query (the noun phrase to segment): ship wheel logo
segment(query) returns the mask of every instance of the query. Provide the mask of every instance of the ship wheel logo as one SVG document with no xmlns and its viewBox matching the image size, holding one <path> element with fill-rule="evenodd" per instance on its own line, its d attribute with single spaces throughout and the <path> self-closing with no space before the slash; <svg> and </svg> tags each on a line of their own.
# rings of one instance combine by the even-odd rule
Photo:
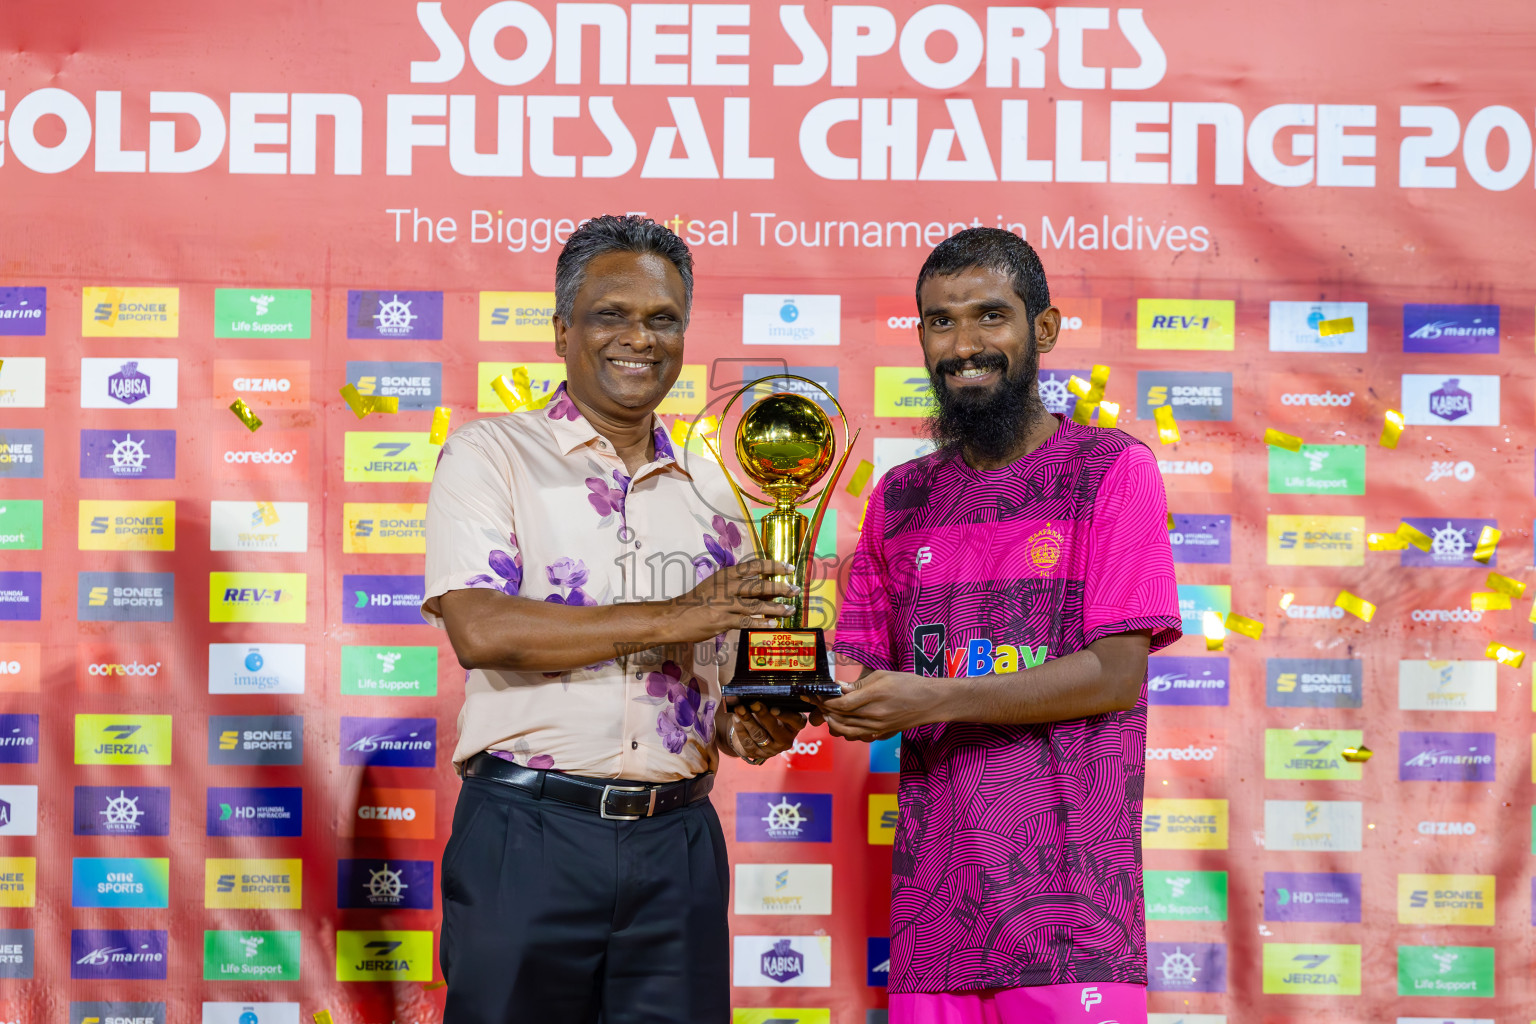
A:
<svg viewBox="0 0 1536 1024">
<path fill-rule="evenodd" d="M 1443 529 L 1432 527 L 1432 536 L 1431 553 L 1436 560 L 1449 561 L 1460 561 L 1466 558 L 1468 542 L 1464 531 L 1455 527 L 1448 521 Z"/>
<path fill-rule="evenodd" d="M 1196 979 L 1196 968 L 1193 958 L 1182 952 L 1179 946 L 1171 953 L 1163 954 L 1163 963 L 1159 968 L 1165 983 L 1176 984 L 1193 984 Z"/>
<path fill-rule="evenodd" d="M 121 791 L 117 798 L 108 797 L 106 809 L 101 812 L 105 820 L 106 827 L 118 830 L 131 830 L 136 828 L 138 820 L 144 813 L 137 807 L 137 797 L 127 797 L 125 791 Z"/>
<path fill-rule="evenodd" d="M 145 450 L 143 441 L 133 439 L 130 434 L 125 434 L 123 439 L 112 441 L 113 449 L 109 456 L 114 473 L 125 475 L 135 475 L 142 472 L 146 461 L 149 457 Z"/>
<path fill-rule="evenodd" d="M 402 881 L 402 870 L 391 871 L 386 861 L 379 870 L 371 871 L 367 889 L 368 898 L 371 902 L 378 903 L 399 904 L 402 900 L 404 892 L 409 886 Z"/>
<path fill-rule="evenodd" d="M 778 804 L 769 803 L 767 815 L 762 819 L 767 826 L 770 834 L 797 835 L 807 819 L 801 814 L 799 802 L 791 804 L 785 796 Z"/>
<path fill-rule="evenodd" d="M 400 300 L 396 293 L 389 301 L 380 303 L 374 317 L 379 333 L 402 334 L 409 333 L 413 321 L 419 317 L 411 311 L 410 300 Z"/>
<path fill-rule="evenodd" d="M 1072 397 L 1065 381 L 1053 376 L 1039 380 L 1038 385 L 1039 398 L 1049 413 L 1064 413 Z"/>
</svg>

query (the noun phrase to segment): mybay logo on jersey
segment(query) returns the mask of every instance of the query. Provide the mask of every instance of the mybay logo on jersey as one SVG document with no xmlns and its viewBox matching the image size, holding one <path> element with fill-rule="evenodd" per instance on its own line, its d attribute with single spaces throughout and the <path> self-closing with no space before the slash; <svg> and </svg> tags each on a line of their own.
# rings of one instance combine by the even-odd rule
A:
<svg viewBox="0 0 1536 1024">
<path fill-rule="evenodd" d="M 1433 874 L 1399 874 L 1397 892 L 1398 923 L 1403 924 L 1426 925 L 1479 925 L 1492 926 L 1495 922 L 1495 875 Z"/>
<path fill-rule="evenodd" d="M 419 608 L 423 599 L 424 577 L 418 575 L 346 574 L 343 578 L 343 622 L 350 624 L 384 624 L 417 625 L 422 623 Z"/>
<path fill-rule="evenodd" d="M 39 718 L 37 714 L 0 714 L 0 763 L 19 764 L 38 764 Z"/>
<path fill-rule="evenodd" d="M 311 292 L 307 289 L 268 289 L 216 288 L 214 299 L 214 338 L 308 339 L 311 335 Z"/>
<path fill-rule="evenodd" d="M 75 835 L 106 836 L 163 836 L 169 833 L 170 787 L 119 786 L 76 786 L 74 792 L 73 818 Z"/>
<path fill-rule="evenodd" d="M 828 915 L 832 913 L 832 864 L 736 864 L 734 910 L 737 915 Z"/>
<path fill-rule="evenodd" d="M 1005 644 L 994 647 L 991 639 L 973 639 L 958 647 L 946 647 L 947 626 L 943 623 L 917 625 L 913 631 L 912 646 L 915 672 L 920 675 L 946 678 L 976 677 L 1013 672 L 1018 669 L 1037 667 L 1049 657 L 1047 645 L 1030 648 Z M 1060 554 L 1059 544 L 1060 534 L 1054 534 L 1048 527 L 1030 539 L 1034 543 L 1031 555 L 1037 569 L 1043 565 L 1047 570 L 1040 575 L 1048 576 Z"/>
<path fill-rule="evenodd" d="M 830 842 L 832 838 L 832 795 L 824 793 L 739 792 L 736 797 L 736 841 L 741 842 Z"/>
<path fill-rule="evenodd" d="M 46 357 L 34 357 L 0 354 L 0 408 L 43 408 L 46 404 Z M 0 320 L 0 334 L 4 334 L 4 323 Z"/>
<path fill-rule="evenodd" d="M 43 504 L 41 500 L 0 499 L 0 550 L 42 550 Z"/>
<path fill-rule="evenodd" d="M 45 447 L 45 432 L 40 429 L 26 429 L 8 428 L 0 430 L 0 478 L 39 479 L 43 478 L 43 470 Z"/>
<path fill-rule="evenodd" d="M 426 503 L 360 503 L 348 502 L 343 504 L 343 553 L 372 554 L 425 554 Z"/>
<path fill-rule="evenodd" d="M 300 933 L 296 931 L 222 931 L 206 930 L 204 934 L 203 980 L 236 980 L 297 981 L 300 977 Z"/>
<path fill-rule="evenodd" d="M 1265 921 L 1321 923 L 1359 923 L 1361 919 L 1361 875 L 1356 873 L 1293 872 L 1264 872 L 1264 917 Z"/>
<path fill-rule="evenodd" d="M 37 787 L 33 785 L 0 785 L 0 835 L 33 836 L 37 834 Z"/>
<path fill-rule="evenodd" d="M 1169 350 L 1233 351 L 1234 347 L 1235 327 L 1235 301 L 1217 300 L 1142 298 L 1137 300 L 1137 349 Z"/>
<path fill-rule="evenodd" d="M 347 304 L 347 337 L 351 339 L 396 340 L 438 340 L 442 339 L 443 294 L 435 291 L 349 290 Z"/>
<path fill-rule="evenodd" d="M 213 500 L 210 507 L 210 551 L 265 551 L 302 553 L 308 549 L 308 503 L 285 501 L 235 501 Z"/>
<path fill-rule="evenodd" d="M 93 858 L 75 857 L 72 863 L 72 906 L 78 908 L 164 908 L 168 906 L 169 892 L 169 858 Z"/>
<path fill-rule="evenodd" d="M 366 397 L 397 397 L 400 411 L 431 409 L 441 403 L 442 387 L 442 362 L 354 361 L 350 359 L 347 363 L 347 380 L 353 383 L 360 394 Z"/>
<path fill-rule="evenodd" d="M 1361 302 L 1325 302 L 1271 301 L 1269 307 L 1269 350 L 1275 352 L 1365 353 L 1368 347 L 1368 304 Z M 1323 335 L 1319 327 L 1325 322 L 1331 322 L 1330 334 Z M 1346 325 L 1339 321 L 1351 321 Z"/>
<path fill-rule="evenodd" d="M 1466 304 L 1405 304 L 1403 308 L 1403 352 L 1408 353 L 1497 354 L 1500 349 L 1500 307 L 1496 305 Z"/>
<path fill-rule="evenodd" d="M 284 859 L 239 859 L 207 858 L 205 862 L 205 907 L 209 909 L 300 909 L 302 905 L 302 860 L 296 858 Z"/>
<path fill-rule="evenodd" d="M 1148 659 L 1147 680 L 1148 704 L 1173 705 L 1227 706 L 1229 702 L 1229 660 L 1225 657 L 1200 657 L 1160 655 Z"/>
<path fill-rule="evenodd" d="M 235 360 L 219 359 L 214 361 L 214 399 L 219 406 L 227 406 L 240 397 L 262 409 L 306 410 L 310 403 L 310 363 L 306 360 Z"/>
<path fill-rule="evenodd" d="M 36 857 L 0 857 L 0 908 L 30 908 L 36 905 Z"/>
<path fill-rule="evenodd" d="M 1264 848 L 1273 851 L 1359 852 L 1362 847 L 1362 805 L 1359 801 L 1266 800 L 1264 810 L 1265 831 Z"/>
<path fill-rule="evenodd" d="M 935 409 L 936 401 L 927 371 L 921 367 L 902 367 L 876 366 L 874 370 L 874 400 L 872 412 L 874 416 L 905 417 L 926 417 Z"/>
<path fill-rule="evenodd" d="M 0 621 L 41 621 L 41 573 L 34 571 L 0 571 Z"/>
<path fill-rule="evenodd" d="M 1434 518 L 1412 517 L 1403 520 L 1432 539 L 1429 552 L 1410 545 L 1400 553 L 1400 565 L 1404 567 L 1498 568 L 1498 553 L 1496 549 L 1485 563 L 1474 560 L 1478 540 L 1484 528 L 1498 528 L 1497 520 L 1478 518 Z"/>
<path fill-rule="evenodd" d="M 381 718 L 342 716 L 340 720 L 340 763 L 344 765 L 365 765 L 407 767 L 433 767 L 436 762 L 436 718 Z"/>
<path fill-rule="evenodd" d="M 1145 905 L 1147 920 L 1202 921 L 1226 921 L 1228 917 L 1228 873 L 1223 871 L 1175 870 L 1146 870 L 1144 874 Z"/>
<path fill-rule="evenodd" d="M 1224 850 L 1228 848 L 1228 801 L 1223 799 L 1183 799 L 1149 798 L 1144 800 L 1141 837 L 1143 849 Z"/>
<path fill-rule="evenodd" d="M 401 646 L 391 645 L 361 646 L 345 645 L 341 653 L 341 691 L 343 695 L 372 696 L 435 696 L 437 691 L 438 648 L 426 646 Z"/>
<path fill-rule="evenodd" d="M 1166 942 L 1148 942 L 1147 947 L 1148 991 L 1201 992 L 1226 992 L 1227 952 L 1225 943 L 1193 942 L 1170 943 Z"/>
<path fill-rule="evenodd" d="M 161 1002 L 71 1001 L 70 1006 L 69 1024 L 166 1024 L 165 1004 Z"/>
<path fill-rule="evenodd" d="M 1273 446 L 1268 447 L 1268 491 L 1274 494 L 1364 495 L 1365 491 L 1366 471 L 1366 448 L 1360 445 L 1303 445 L 1298 453 Z"/>
<path fill-rule="evenodd" d="M 1415 732 L 1399 731 L 1399 781 L 1494 782 L 1496 775 L 1496 733 Z"/>
<path fill-rule="evenodd" d="M 431 931 L 360 931 L 338 930 L 336 934 L 336 968 L 338 981 L 431 981 L 433 972 L 433 940 Z"/>
<path fill-rule="evenodd" d="M 1265 779 L 1330 780 L 1358 780 L 1362 778 L 1362 765 L 1344 760 L 1341 751 L 1359 746 L 1364 735 L 1360 730 L 1266 729 L 1265 734 Z"/>
<path fill-rule="evenodd" d="M 1398 946 L 1398 995 L 1427 996 L 1495 997 L 1495 949 L 1487 947 L 1445 946 Z M 1453 1024 L 1446 1018 L 1432 1018 L 1432 1024 Z"/>
<path fill-rule="evenodd" d="M 179 334 L 179 289 L 172 287 L 106 287 L 84 286 L 82 290 L 81 334 L 86 337 L 174 338 Z"/>
<path fill-rule="evenodd" d="M 1169 407 L 1179 421 L 1232 421 L 1232 374 L 1228 372 L 1176 371 L 1138 371 L 1136 377 L 1137 405 L 1137 420 L 1153 420 L 1158 408 Z"/>
<path fill-rule="evenodd" d="M 1159 724 L 1148 732 L 1146 751 L 1147 774 L 1171 778 L 1198 778 L 1221 779 L 1225 777 L 1226 764 L 1225 755 L 1227 742 L 1225 730 L 1170 727 Z"/>
<path fill-rule="evenodd" d="M 1490 661 L 1399 660 L 1399 706 L 1401 710 L 1490 712 L 1497 710 L 1497 663 Z"/>
<path fill-rule="evenodd" d="M 202 1002 L 201 1024 L 300 1024 L 300 1003 L 293 1002 Z"/>
<path fill-rule="evenodd" d="M 1070 369 L 1042 369 L 1038 370 L 1037 388 L 1041 401 L 1049 413 L 1070 416 L 1075 409 L 1077 398 L 1069 389 L 1070 380 L 1074 375 L 1086 381 L 1091 376 L 1091 370 L 1082 368 Z"/>
<path fill-rule="evenodd" d="M 886 794 L 876 793 L 868 795 L 868 842 L 872 845 L 894 845 L 895 832 L 899 822 L 899 802 L 896 794 Z"/>
<path fill-rule="evenodd" d="M 208 721 L 207 753 L 209 765 L 302 765 L 304 752 L 303 717 L 299 715 L 210 715 Z"/>
<path fill-rule="evenodd" d="M 211 456 L 211 472 L 215 478 L 242 481 L 307 481 L 309 473 L 309 438 L 304 431 L 271 431 L 265 428 L 255 435 L 247 430 L 212 432 Z"/>
<path fill-rule="evenodd" d="M 552 320 L 555 310 L 556 293 L 549 291 L 480 291 L 479 296 L 479 340 L 484 341 L 552 342 L 555 338 Z"/>
<path fill-rule="evenodd" d="M 83 479 L 174 479 L 176 475 L 176 430 L 125 430 L 83 429 L 80 433 L 80 451 L 79 476 Z"/>
<path fill-rule="evenodd" d="M 1270 515 L 1267 519 L 1267 564 L 1298 566 L 1363 566 L 1365 551 L 1365 519 L 1361 516 Z"/>
<path fill-rule="evenodd" d="M 299 787 L 208 787 L 206 794 L 206 834 L 210 836 L 233 837 L 296 837 L 302 835 L 303 803 L 303 789 Z"/>
<path fill-rule="evenodd" d="M 564 363 L 518 362 L 479 362 L 477 366 L 477 411 L 505 414 L 508 410 L 492 386 L 497 377 L 504 375 L 510 380 L 515 369 L 522 366 L 529 374 L 530 397 L 536 402 L 553 392 L 566 378 L 566 369 Z"/>
<path fill-rule="evenodd" d="M 216 643 L 208 645 L 208 693 L 213 694 L 245 694 L 260 693 L 301 694 L 305 692 L 306 674 L 306 649 L 303 643 Z"/>
<path fill-rule="evenodd" d="M 1265 994 L 1292 995 L 1359 995 L 1361 986 L 1361 947 L 1357 945 L 1331 945 L 1312 943 L 1264 943 L 1262 958 L 1262 989 Z"/>
<path fill-rule="evenodd" d="M 74 763 L 82 765 L 168 765 L 172 763 L 172 715 L 117 714 L 75 714 Z"/>
<path fill-rule="evenodd" d="M 1184 440 L 1160 450 L 1158 454 L 1158 466 L 1165 488 L 1171 493 L 1228 493 L 1232 490 L 1233 466 L 1232 444 L 1224 441 Z"/>
<path fill-rule="evenodd" d="M 1406 424 L 1440 426 L 1498 426 L 1500 422 L 1500 379 L 1498 375 L 1403 374 L 1401 380 L 1401 408 Z"/>
<path fill-rule="evenodd" d="M 278 623 L 303 624 L 307 616 L 307 577 L 305 573 L 249 572 L 214 571 L 209 574 L 209 623 Z"/>
<path fill-rule="evenodd" d="M 337 900 L 339 909 L 413 909 L 432 910 L 433 904 L 435 863 L 429 860 L 359 858 L 337 860 Z"/>
<path fill-rule="evenodd" d="M 132 409 L 175 409 L 178 403 L 178 360 L 174 358 L 153 358 L 111 357 L 111 358 L 81 358 L 81 408 Z"/>
<path fill-rule="evenodd" d="M 831 938 L 827 936 L 800 935 L 786 936 L 738 935 L 733 938 L 733 985 L 737 987 L 830 987 Z"/>
<path fill-rule="evenodd" d="M 162 930 L 118 929 L 74 929 L 70 938 L 71 979 L 79 980 L 165 980 L 167 976 L 168 952 L 167 932 Z"/>
<path fill-rule="evenodd" d="M 0 287 L 0 336 L 46 336 L 47 311 L 46 287 Z"/>
<path fill-rule="evenodd" d="M 33 977 L 35 958 L 35 945 L 33 928 L 24 929 L 0 929 L 0 978 L 13 979 L 29 979 Z"/>
<path fill-rule="evenodd" d="M 840 345 L 841 296 L 824 294 L 744 294 L 742 298 L 742 343 L 746 345 Z"/>
<path fill-rule="evenodd" d="M 1186 514 L 1172 513 L 1174 525 L 1168 536 L 1175 562 L 1186 564 L 1229 564 L 1231 560 L 1231 516 L 1212 514 Z"/>
<path fill-rule="evenodd" d="M 361 837 L 415 839 L 433 839 L 435 830 L 435 790 L 382 787 L 364 787 L 357 792 L 354 802 L 344 802 L 341 808 L 338 834 Z"/>
<path fill-rule="evenodd" d="M 1225 617 L 1231 610 L 1231 585 L 1179 584 L 1176 589 L 1184 634 L 1194 635 L 1202 633 L 1204 613 L 1214 611 Z"/>
<path fill-rule="evenodd" d="M 440 449 L 429 444 L 427 432 L 395 432 L 347 431 L 344 436 L 344 478 L 346 482 L 426 483 L 431 481 Z"/>
<path fill-rule="evenodd" d="M 83 551 L 175 551 L 176 516 L 175 501 L 112 501 L 80 500 L 78 506 L 78 548 Z"/>
<path fill-rule="evenodd" d="M 1361 708 L 1363 700 L 1363 662 L 1358 659 L 1319 659 L 1267 658 L 1266 663 L 1266 705 L 1270 707 L 1298 707 Z"/>
</svg>

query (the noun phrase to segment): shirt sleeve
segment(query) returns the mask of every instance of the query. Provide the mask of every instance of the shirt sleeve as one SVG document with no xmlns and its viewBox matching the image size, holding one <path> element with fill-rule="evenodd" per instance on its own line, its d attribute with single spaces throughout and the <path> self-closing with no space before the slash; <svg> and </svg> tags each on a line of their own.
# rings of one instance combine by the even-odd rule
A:
<svg viewBox="0 0 1536 1024">
<path fill-rule="evenodd" d="M 884 530 L 884 479 L 870 496 L 840 605 L 832 651 L 871 669 L 892 670 L 899 668 L 899 659 L 892 645 L 892 612 L 889 595 L 890 578 L 883 550 Z"/>
<path fill-rule="evenodd" d="M 1167 499 L 1154 455 L 1139 442 L 1123 452 L 1107 472 L 1099 488 L 1089 542 L 1084 603 L 1084 646 L 1112 634 L 1152 630 L 1150 651 L 1165 647 L 1183 636 L 1170 542 L 1167 533 Z"/>
<path fill-rule="evenodd" d="M 512 596 L 518 595 L 522 580 L 522 559 L 517 540 L 508 460 L 494 458 L 470 437 L 457 433 L 444 444 L 434 474 L 426 511 L 425 589 L 421 612 L 428 623 L 441 629 L 444 625 L 437 598 L 450 590 L 477 588 L 493 589 Z"/>
</svg>

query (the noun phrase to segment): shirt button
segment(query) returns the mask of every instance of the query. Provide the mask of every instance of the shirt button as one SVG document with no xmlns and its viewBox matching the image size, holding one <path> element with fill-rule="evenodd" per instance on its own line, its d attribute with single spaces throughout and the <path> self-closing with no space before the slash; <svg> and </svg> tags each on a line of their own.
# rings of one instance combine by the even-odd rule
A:
<svg viewBox="0 0 1536 1024">
<path fill-rule="evenodd" d="M 635 547 L 636 549 L 640 549 L 642 545 L 641 546 L 641 542 L 636 541 L 635 543 Z"/>
<path fill-rule="evenodd" d="M 643 678 L 643 674 L 637 672 L 635 676 L 636 679 L 638 680 Z"/>
<path fill-rule="evenodd" d="M 638 749 L 638 741 L 632 741 L 631 745 L 632 749 Z"/>
<path fill-rule="evenodd" d="M 606 450 L 608 446 L 606 441 L 599 440 L 597 444 L 600 449 L 604 449 Z"/>
</svg>

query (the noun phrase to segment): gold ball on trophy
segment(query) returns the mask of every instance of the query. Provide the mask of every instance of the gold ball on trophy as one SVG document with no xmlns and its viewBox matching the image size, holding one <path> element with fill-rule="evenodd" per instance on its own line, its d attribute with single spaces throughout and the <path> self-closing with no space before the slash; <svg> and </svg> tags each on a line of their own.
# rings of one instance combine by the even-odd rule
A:
<svg viewBox="0 0 1536 1024">
<path fill-rule="evenodd" d="M 759 400 L 745 412 L 735 433 L 735 451 L 742 470 L 761 487 L 778 498 L 793 500 L 814 486 L 832 465 L 836 445 L 831 421 L 816 402 L 802 395 L 784 392 L 777 392 Z"/>
</svg>

